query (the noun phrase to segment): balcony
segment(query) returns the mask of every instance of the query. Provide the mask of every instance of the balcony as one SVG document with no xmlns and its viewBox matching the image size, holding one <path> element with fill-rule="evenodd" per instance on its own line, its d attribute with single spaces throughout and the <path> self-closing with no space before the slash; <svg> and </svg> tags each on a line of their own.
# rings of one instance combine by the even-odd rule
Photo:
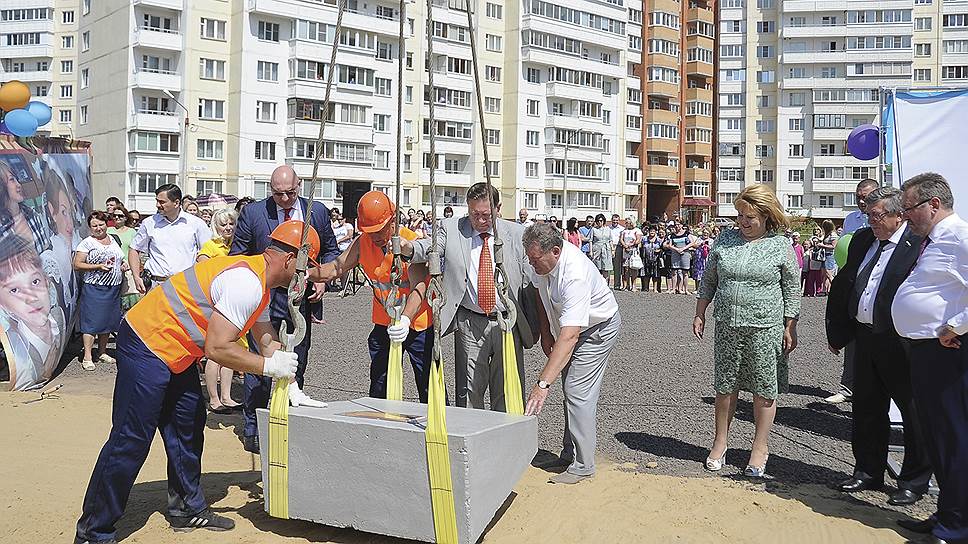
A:
<svg viewBox="0 0 968 544">
<path fill-rule="evenodd" d="M 830 12 L 834 12 L 838 11 L 842 12 L 848 9 L 848 2 L 845 0 L 784 0 L 782 7 L 784 13 Z"/>
<path fill-rule="evenodd" d="M 712 156 L 712 147 L 711 143 L 695 142 L 684 144 L 684 154 L 689 155 Z"/>
<path fill-rule="evenodd" d="M 671 166 L 658 164 L 649 164 L 645 166 L 643 174 L 645 179 L 650 180 L 656 179 L 671 180 L 677 180 L 678 176 L 678 172 L 676 168 Z"/>
<path fill-rule="evenodd" d="M 53 46 L 46 44 L 37 44 L 35 45 L 13 46 L 4 46 L 2 50 L 3 58 L 17 59 L 22 58 L 53 57 Z"/>
<path fill-rule="evenodd" d="M 4 72 L 0 73 L 0 80 L 7 81 L 14 80 L 18 80 L 25 83 L 42 82 L 52 82 L 53 71 L 47 70 L 49 71 L 34 71 L 12 72 Z"/>
<path fill-rule="evenodd" d="M 782 63 L 795 64 L 819 64 L 842 63 L 847 61 L 847 55 L 846 51 L 841 50 L 839 51 L 809 51 L 783 52 L 780 59 Z"/>
<path fill-rule="evenodd" d="M 584 57 L 580 55 L 544 49 L 531 46 L 523 46 L 521 50 L 521 61 L 530 62 L 550 66 L 568 66 L 573 69 L 589 71 L 602 74 L 607 77 L 622 78 L 626 76 L 626 70 L 624 66 L 619 66 L 616 62 L 609 63 L 590 56 Z M 438 52 L 435 47 L 435 54 Z"/>
<path fill-rule="evenodd" d="M 588 130 L 589 123 L 601 123 L 601 118 L 583 117 L 575 115 L 558 115 L 552 114 L 547 116 L 545 126 L 547 127 L 570 130 Z"/>
<path fill-rule="evenodd" d="M 812 136 L 814 140 L 828 140 L 845 141 L 851 132 L 851 128 L 814 128 L 812 132 Z"/>
<path fill-rule="evenodd" d="M 712 10 L 697 7 L 693 8 L 688 8 L 686 14 L 686 22 L 699 21 L 706 22 L 710 24 L 714 24 L 714 14 Z"/>
<path fill-rule="evenodd" d="M 41 19 L 37 20 L 12 20 L 0 22 L 0 33 L 6 34 L 11 33 L 52 33 L 54 30 L 54 21 L 50 19 Z"/>
<path fill-rule="evenodd" d="M 697 181 L 702 182 L 710 182 L 712 178 L 712 171 L 708 169 L 698 168 L 686 168 L 684 172 L 684 180 L 687 182 L 693 182 Z"/>
<path fill-rule="evenodd" d="M 844 37 L 848 34 L 846 25 L 805 25 L 803 26 L 789 26 L 783 27 L 781 31 L 783 38 L 815 38 Z"/>
<path fill-rule="evenodd" d="M 816 167 L 835 167 L 856 166 L 863 163 L 849 155 L 814 155 L 812 158 L 812 165 Z"/>
<path fill-rule="evenodd" d="M 626 127 L 625 132 L 625 137 L 626 141 L 633 142 L 642 142 L 642 133 L 641 129 L 631 128 Z"/>
<path fill-rule="evenodd" d="M 139 6 L 153 7 L 166 9 L 175 11 L 179 11 L 183 10 L 184 0 L 132 0 L 132 4 Z"/>
<path fill-rule="evenodd" d="M 138 110 L 133 116 L 134 120 L 133 125 L 135 129 L 157 132 L 179 133 L 181 128 L 179 112 L 147 110 Z"/>
<path fill-rule="evenodd" d="M 870 62 L 901 62 L 910 61 L 912 57 L 912 51 L 909 47 L 908 49 L 856 50 L 851 50 L 846 53 L 845 62 L 853 63 Z"/>
<path fill-rule="evenodd" d="M 686 128 L 692 128 L 696 127 L 701 128 L 712 129 L 712 117 L 695 114 L 691 115 L 687 114 L 686 119 Z"/>
<path fill-rule="evenodd" d="M 713 64 L 696 61 L 691 62 L 687 62 L 686 67 L 686 73 L 690 75 L 701 75 L 707 77 L 713 77 Z"/>
<path fill-rule="evenodd" d="M 181 90 L 181 75 L 174 71 L 157 70 L 147 69 L 141 69 L 133 73 L 132 82 L 132 87 L 147 89 L 177 91 Z"/>
<path fill-rule="evenodd" d="M 601 89 L 593 87 L 582 86 L 561 82 L 554 82 L 546 84 L 546 95 L 550 97 L 589 101 L 601 103 L 606 96 Z"/>
<path fill-rule="evenodd" d="M 133 41 L 133 46 L 173 51 L 180 51 L 184 50 L 182 36 L 180 32 L 156 27 L 140 27 L 134 32 Z"/>
<path fill-rule="evenodd" d="M 329 140 L 368 144 L 373 142 L 374 131 L 371 125 L 359 125 L 327 122 L 324 131 L 324 138 Z M 286 127 L 286 137 L 313 140 L 318 138 L 320 125 L 319 121 L 300 119 L 288 119 Z"/>
<path fill-rule="evenodd" d="M 661 109 L 648 109 L 645 118 L 645 123 L 660 123 L 674 125 L 679 124 L 680 114 L 677 112 Z"/>
<path fill-rule="evenodd" d="M 713 100 L 713 93 L 711 89 L 707 89 L 695 87 L 696 88 L 687 88 L 684 93 L 685 101 L 697 100 L 711 103 Z"/>
<path fill-rule="evenodd" d="M 644 143 L 646 151 L 652 152 L 679 153 L 679 145 L 678 140 L 674 139 L 660 138 L 647 138 Z"/>
<path fill-rule="evenodd" d="M 646 94 L 649 95 L 661 96 L 678 99 L 679 95 L 679 86 L 678 84 L 661 81 L 648 81 L 646 84 Z"/>
<path fill-rule="evenodd" d="M 650 66 L 656 66 L 670 68 L 678 70 L 679 68 L 679 61 L 677 58 L 670 55 L 655 53 L 647 53 L 647 64 Z"/>
</svg>

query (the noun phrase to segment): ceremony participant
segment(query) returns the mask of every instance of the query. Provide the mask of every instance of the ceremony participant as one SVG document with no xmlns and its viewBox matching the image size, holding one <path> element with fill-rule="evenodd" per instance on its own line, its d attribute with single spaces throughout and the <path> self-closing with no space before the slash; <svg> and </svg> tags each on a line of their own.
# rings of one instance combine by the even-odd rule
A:
<svg viewBox="0 0 968 544">
<path fill-rule="evenodd" d="M 187 532 L 195 529 L 230 530 L 235 522 L 213 512 L 206 503 L 200 485 L 203 437 L 206 415 L 196 362 L 203 356 L 229 368 L 276 378 L 293 378 L 297 364 L 295 353 L 282 351 L 267 312 L 271 288 L 287 286 L 294 275 L 303 222 L 293 221 L 280 225 L 271 233 L 272 243 L 260 256 L 217 257 L 200 263 L 166 281 L 159 289 L 153 289 L 126 314 L 118 335 L 118 371 L 113 402 L 112 429 L 96 463 L 83 503 L 83 512 L 77 524 L 75 543 L 114 541 L 116 523 L 123 514 L 131 488 L 147 456 L 156 430 L 160 430 L 168 458 L 168 518 L 173 530 Z M 251 353 L 236 343 L 249 330 L 259 342 L 263 356 Z M 311 229 L 308 239 L 310 258 L 314 261 L 319 251 L 319 236 Z"/>
<path fill-rule="evenodd" d="M 127 264 L 131 242 L 137 232 L 137 227 L 130 218 L 131 214 L 123 204 L 117 203 L 112 213 L 114 220 L 114 226 L 107 229 L 108 234 L 117 236 L 120 241 L 124 265 L 121 298 L 121 308 L 123 312 L 131 308 L 142 297 L 137 291 L 128 263 Z"/>
<path fill-rule="evenodd" d="M 522 297 L 535 295 L 521 292 L 528 283 L 527 275 L 529 267 L 521 241 L 524 227 L 514 222 L 492 217 L 491 205 L 499 217 L 501 205 L 499 192 L 482 181 L 469 187 L 466 197 L 468 212 L 466 217 L 445 219 L 440 225 L 439 242 L 436 249 L 447 272 L 443 275 L 445 304 L 439 317 L 443 335 L 455 333 L 455 371 L 457 406 L 484 409 L 484 393 L 489 391 L 490 409 L 505 412 L 503 361 L 503 335 L 497 317 L 499 312 L 506 315 L 506 309 L 496 293 L 493 256 L 495 219 L 503 243 L 504 269 L 508 276 L 508 294 L 517 311 L 517 319 L 513 331 L 519 377 L 523 383 L 523 351 L 535 344 L 537 331 L 532 329 L 525 307 L 530 300 L 522 302 Z M 414 263 L 426 263 L 433 239 L 425 238 L 411 242 L 401 239 L 401 252 Z"/>
<path fill-rule="evenodd" d="M 291 220 L 303 221 L 309 200 L 299 197 L 301 182 L 291 166 L 281 165 L 273 171 L 270 178 L 270 196 L 262 201 L 255 202 L 244 207 L 237 224 L 229 255 L 260 255 L 271 244 L 270 233 L 279 225 Z M 259 443 L 255 410 L 267 407 L 271 393 L 271 381 L 258 373 L 245 375 L 244 398 L 244 417 L 243 444 L 246 451 L 259 454 Z M 306 319 L 307 325 L 303 341 L 293 349 L 299 360 L 295 382 L 290 385 L 290 401 L 295 405 L 318 406 L 323 404 L 310 398 L 303 392 L 305 372 L 312 335 L 310 305 L 321 298 L 324 292 L 324 283 L 311 283 L 299 309 Z M 310 224 L 319 234 L 321 242 L 320 262 L 329 262 L 339 255 L 328 209 L 320 202 L 314 201 Z M 289 314 L 286 289 L 274 289 L 269 311 L 271 324 L 278 332 L 282 323 L 286 322 L 289 333 L 295 330 Z"/>
<path fill-rule="evenodd" d="M 336 238 L 337 246 L 340 253 L 346 252 L 356 235 L 353 225 L 346 220 L 340 210 L 335 209 L 331 211 L 333 231 Z M 342 275 L 339 279 L 340 281 L 339 290 L 345 289 L 347 280 L 348 272 Z"/>
<path fill-rule="evenodd" d="M 595 218 L 595 223 L 590 232 L 590 251 L 591 259 L 607 283 L 609 275 L 612 270 L 612 239 L 610 230 L 606 225 L 606 219 L 604 214 L 599 213 Z"/>
<path fill-rule="evenodd" d="M 609 355 L 617 340 L 621 324 L 617 303 L 605 280 L 594 265 L 572 244 L 563 244 L 562 238 L 548 225 L 532 225 L 525 230 L 522 242 L 533 271 L 532 280 L 540 295 L 538 316 L 541 345 L 548 359 L 528 397 L 525 415 L 540 415 L 551 385 L 560 375 L 562 379 L 565 423 L 562 452 L 557 461 L 543 466 L 567 466 L 566 471 L 551 478 L 550 483 L 574 484 L 595 474 L 596 426 L 597 405 Z"/>
<path fill-rule="evenodd" d="M 107 233 L 107 213 L 99 211 L 94 211 L 88 215 L 88 226 L 91 234 L 78 245 L 73 257 L 73 269 L 82 273 L 79 305 L 83 308 L 80 317 L 79 329 L 83 337 L 83 353 L 81 359 L 81 365 L 84 370 L 91 371 L 96 370 L 92 354 L 93 345 L 96 337 L 98 344 L 98 361 L 109 364 L 116 363 L 115 359 L 106 353 L 106 349 L 110 333 L 117 333 L 121 318 L 121 290 L 125 266 L 119 237 Z"/>
<path fill-rule="evenodd" d="M 913 234 L 924 237 L 916 264 L 895 295 L 891 313 L 898 334 L 904 338 L 911 366 L 911 385 L 925 447 L 940 489 L 936 513 L 927 522 L 915 525 L 914 530 L 933 533 L 936 542 L 968 543 L 968 336 L 968 242 L 968 224 L 953 211 L 954 201 L 949 184 L 942 175 L 924 172 L 908 180 L 901 187 L 904 216 Z M 901 525 L 912 529 L 912 524 L 905 522 Z"/>
<path fill-rule="evenodd" d="M 143 221 L 131 242 L 128 255 L 128 261 L 138 293 L 144 295 L 152 285 L 159 285 L 165 282 L 169 277 L 193 266 L 198 252 L 202 246 L 211 236 L 211 232 L 202 220 L 183 210 L 181 200 L 181 189 L 175 184 L 164 184 L 155 189 L 157 213 Z M 145 265 L 146 274 L 142 274 L 140 251 L 148 256 Z"/>
<path fill-rule="evenodd" d="M 611 215 L 611 222 L 608 228 L 610 233 L 611 241 L 612 257 L 613 289 L 618 290 L 622 290 L 622 281 L 624 266 L 624 256 L 623 247 L 621 243 L 621 236 L 625 229 L 618 214 Z"/>
<path fill-rule="evenodd" d="M 358 205 L 357 225 L 362 233 L 335 261 L 321 265 L 318 277 L 327 282 L 361 265 L 374 290 L 371 315 L 374 326 L 367 340 L 371 362 L 369 397 L 387 398 L 387 371 L 391 342 L 403 342 L 403 348 L 409 355 L 415 378 L 420 402 L 426 403 L 434 338 L 433 334 L 430 308 L 425 298 L 428 278 L 426 264 L 402 263 L 400 283 L 396 304 L 403 304 L 401 320 L 394 326 L 384 304 L 391 293 L 392 286 L 390 274 L 393 260 L 391 241 L 396 232 L 395 207 L 384 192 L 370 191 L 362 196 Z M 418 240 L 418 234 L 403 226 L 400 230 L 401 240 Z"/>
<path fill-rule="evenodd" d="M 529 218 L 529 211 L 525 208 L 521 208 L 518 213 L 518 218 L 517 222 L 525 227 L 526 227 L 533 223 Z"/>
<path fill-rule="evenodd" d="M 585 224 L 578 228 L 581 239 L 581 251 L 591 260 L 591 232 L 595 225 L 595 219 L 593 215 L 588 215 L 585 220 Z"/>
<path fill-rule="evenodd" d="M 743 474 L 752 477 L 764 477 L 769 454 L 768 439 L 775 415 L 777 395 L 788 390 L 787 356 L 797 347 L 797 322 L 800 310 L 799 272 L 793 251 L 782 230 L 790 226 L 783 209 L 772 190 L 760 183 L 746 187 L 733 202 L 738 212 L 738 228 L 724 231 L 715 242 L 709 256 L 698 296 L 693 327 L 695 336 L 701 339 L 704 333 L 707 307 L 714 300 L 715 337 L 714 348 L 715 370 L 715 440 L 704 465 L 709 471 L 719 471 L 725 463 L 729 429 L 736 407 L 739 390 L 753 393 L 753 411 L 755 431 L 750 458 Z"/>
<path fill-rule="evenodd" d="M 903 416 L 904 432 L 904 457 L 902 470 L 897 479 L 898 490 L 887 500 L 890 505 L 908 505 L 917 502 L 927 490 L 932 470 L 920 439 L 921 432 L 912 400 L 910 366 L 891 316 L 891 307 L 896 291 L 914 265 L 922 239 L 909 230 L 902 218 L 901 193 L 897 188 L 883 187 L 868 193 L 865 206 L 870 225 L 855 232 L 850 244 L 846 264 L 834 279 L 826 306 L 826 332 L 831 352 L 837 354 L 851 342 L 855 342 L 851 444 L 855 460 L 854 476 L 838 484 L 841 491 L 851 492 L 882 488 L 887 467 L 890 426 L 889 410 L 892 398 Z"/>
<path fill-rule="evenodd" d="M 106 199 L 105 204 L 105 210 L 108 216 L 108 227 L 113 228 L 116 223 L 116 218 L 114 214 L 116 207 L 122 206 L 122 202 L 117 196 L 111 196 Z"/>
</svg>

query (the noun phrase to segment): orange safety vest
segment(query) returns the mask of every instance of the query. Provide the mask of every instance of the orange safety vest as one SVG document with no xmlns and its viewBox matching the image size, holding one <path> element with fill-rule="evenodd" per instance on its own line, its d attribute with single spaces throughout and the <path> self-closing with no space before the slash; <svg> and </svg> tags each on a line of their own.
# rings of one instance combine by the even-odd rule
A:
<svg viewBox="0 0 968 544">
<path fill-rule="evenodd" d="M 391 319 L 384 307 L 383 302 L 390 296 L 392 285 L 390 278 L 393 256 L 391 252 L 385 252 L 383 248 L 377 246 L 368 235 L 363 235 L 360 240 L 360 264 L 372 284 L 374 295 L 372 303 L 372 320 L 374 324 L 386 326 L 391 325 Z M 411 321 L 411 329 L 418 331 L 426 330 L 431 325 L 431 310 L 425 298 L 417 313 Z M 402 273 L 399 287 L 397 304 L 405 300 L 411 289 L 408 272 L 409 263 L 402 263 Z M 412 241 L 417 237 L 416 233 L 406 228 L 400 228 L 400 236 Z"/>
<path fill-rule="evenodd" d="M 211 284 L 220 273 L 234 268 L 245 267 L 257 274 L 263 285 L 263 294 L 261 302 L 241 331 L 242 337 L 248 332 L 270 302 L 270 291 L 266 285 L 266 264 L 263 255 L 253 256 L 226 256 L 209 259 L 173 276 L 160 286 L 151 290 L 126 314 L 125 319 L 146 346 L 176 374 L 181 373 L 203 356 L 209 321 L 214 309 L 211 296 Z"/>
</svg>

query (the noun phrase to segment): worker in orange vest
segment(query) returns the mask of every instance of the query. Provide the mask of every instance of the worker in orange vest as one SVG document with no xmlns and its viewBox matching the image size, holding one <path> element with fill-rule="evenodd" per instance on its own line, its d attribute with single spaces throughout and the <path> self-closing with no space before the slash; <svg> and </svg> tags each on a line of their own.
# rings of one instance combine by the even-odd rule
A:
<svg viewBox="0 0 968 544">
<path fill-rule="evenodd" d="M 233 520 L 213 513 L 205 501 L 200 485 L 202 447 L 206 413 L 196 362 L 202 357 L 237 371 L 256 373 L 275 378 L 293 378 L 298 364 L 296 353 L 282 351 L 267 311 L 271 288 L 288 286 L 294 274 L 303 226 L 301 221 L 285 221 L 270 234 L 271 242 L 263 254 L 254 256 L 225 256 L 206 260 L 170 278 L 158 288 L 152 290 L 124 316 L 117 338 L 117 375 L 113 403 L 113 427 L 96 463 L 83 503 L 83 512 L 77 524 L 75 543 L 115 543 L 115 525 L 124 512 L 129 493 L 146 458 L 156 430 L 160 430 L 168 458 L 168 517 L 176 532 L 196 529 L 227 530 L 234 528 Z M 235 342 L 250 330 L 261 348 L 261 355 L 250 352 Z M 320 246 L 319 235 L 310 227 L 308 239 L 310 261 L 314 267 Z"/>
<path fill-rule="evenodd" d="M 367 341 L 371 360 L 369 397 L 386 398 L 388 362 L 391 342 L 402 342 L 404 350 L 409 354 L 414 373 L 420 401 L 426 404 L 429 379 L 429 372 L 434 340 L 431 328 L 431 310 L 425 298 L 428 280 L 426 265 L 402 264 L 398 297 L 393 306 L 404 304 L 399 322 L 394 325 L 384 305 L 392 290 L 391 273 L 393 258 L 390 241 L 396 232 L 395 207 L 384 192 L 371 191 L 362 196 L 358 205 L 357 229 L 362 232 L 336 260 L 320 266 L 318 274 L 325 282 L 340 277 L 358 265 L 362 267 L 373 289 L 372 318 L 374 325 Z M 418 234 L 403 226 L 400 230 L 400 236 L 408 240 L 416 239 Z"/>
</svg>

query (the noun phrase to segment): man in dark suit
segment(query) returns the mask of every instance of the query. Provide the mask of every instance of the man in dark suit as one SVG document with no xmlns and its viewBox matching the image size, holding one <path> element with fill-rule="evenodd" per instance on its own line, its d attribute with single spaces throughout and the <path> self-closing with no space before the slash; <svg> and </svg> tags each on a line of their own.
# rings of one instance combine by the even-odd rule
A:
<svg viewBox="0 0 968 544">
<path fill-rule="evenodd" d="M 238 221 L 230 255 L 257 255 L 262 253 L 269 244 L 269 235 L 277 225 L 287 220 L 304 220 L 308 200 L 299 196 L 301 181 L 290 165 L 276 167 L 270 178 L 270 197 L 244 207 Z M 245 422 L 243 443 L 246 451 L 259 453 L 258 435 L 255 410 L 267 407 L 271 392 L 271 380 L 254 374 L 246 374 L 243 403 L 243 411 Z M 311 344 L 311 319 L 308 302 L 318 301 L 324 293 L 324 284 L 312 284 L 300 308 L 307 322 L 305 338 L 294 349 L 299 361 L 295 387 L 291 386 L 290 396 L 294 405 L 320 406 L 325 404 L 311 399 L 302 392 L 309 348 Z M 335 260 L 339 253 L 328 210 L 321 202 L 314 202 L 310 222 L 320 236 L 321 246 L 318 260 L 323 263 Z M 293 333 L 294 325 L 290 319 L 287 301 L 287 288 L 273 289 L 270 307 L 270 321 L 278 332 L 282 322 L 286 322 L 288 331 Z"/>
<path fill-rule="evenodd" d="M 895 294 L 916 261 L 921 241 L 902 220 L 901 193 L 896 188 L 882 187 L 871 192 L 866 199 L 870 227 L 858 230 L 850 241 L 847 263 L 833 280 L 826 309 L 826 331 L 830 350 L 837 354 L 852 340 L 856 341 L 853 407 L 852 448 L 855 459 L 854 475 L 838 485 L 841 491 L 850 492 L 881 488 L 884 482 L 890 433 L 889 409 L 892 398 L 903 416 L 905 449 L 902 470 L 897 479 L 898 490 L 889 497 L 888 504 L 907 505 L 917 502 L 926 491 L 932 471 L 921 441 L 918 420 L 912 400 L 910 364 L 894 326 L 891 309 Z"/>
</svg>

